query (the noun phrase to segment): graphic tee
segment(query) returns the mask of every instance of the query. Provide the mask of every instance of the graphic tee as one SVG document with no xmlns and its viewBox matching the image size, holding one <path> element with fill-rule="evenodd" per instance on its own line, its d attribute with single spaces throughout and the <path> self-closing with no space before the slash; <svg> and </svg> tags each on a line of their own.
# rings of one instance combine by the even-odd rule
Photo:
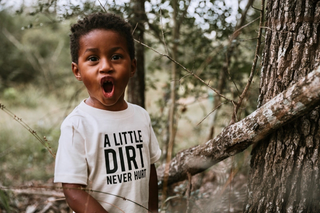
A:
<svg viewBox="0 0 320 213">
<path fill-rule="evenodd" d="M 86 104 L 83 100 L 62 123 L 58 149 L 56 157 L 54 182 L 69 183 L 86 185 L 86 188 L 92 190 L 87 192 L 92 195 L 106 210 L 113 213 L 122 212 L 146 212 L 148 211 L 140 206 L 148 208 L 149 190 L 150 165 L 154 163 L 160 158 L 161 152 L 158 143 L 151 125 L 149 114 L 141 107 L 128 103 L 128 108 L 122 111 L 108 111 L 94 108 Z"/>
</svg>

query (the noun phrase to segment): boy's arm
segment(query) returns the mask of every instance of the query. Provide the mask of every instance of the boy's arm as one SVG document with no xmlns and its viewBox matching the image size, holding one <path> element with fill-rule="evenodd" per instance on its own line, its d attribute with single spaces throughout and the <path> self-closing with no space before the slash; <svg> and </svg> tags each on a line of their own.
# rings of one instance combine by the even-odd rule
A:
<svg viewBox="0 0 320 213">
<path fill-rule="evenodd" d="M 100 204 L 97 200 L 96 200 L 89 194 L 85 191 L 80 189 L 84 186 L 78 184 L 74 184 L 62 183 L 63 191 L 65 195 L 66 199 L 67 202 L 72 210 L 77 213 L 108 213 Z"/>
<path fill-rule="evenodd" d="M 150 178 L 149 185 L 149 198 L 148 209 L 152 212 L 158 212 L 158 185 L 157 174 L 156 169 L 154 164 L 151 164 Z"/>
</svg>

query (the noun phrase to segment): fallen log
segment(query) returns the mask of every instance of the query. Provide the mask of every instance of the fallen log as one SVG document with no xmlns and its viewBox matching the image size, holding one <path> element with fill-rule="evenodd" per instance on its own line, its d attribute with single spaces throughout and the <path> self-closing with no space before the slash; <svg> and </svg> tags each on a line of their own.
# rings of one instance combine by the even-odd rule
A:
<svg viewBox="0 0 320 213">
<path fill-rule="evenodd" d="M 64 195 L 62 191 L 61 192 L 53 190 L 39 189 L 20 189 L 0 188 L 0 189 L 12 192 L 15 195 L 37 195 L 51 197 L 57 197 L 64 198 Z"/>
<path fill-rule="evenodd" d="M 320 105 L 320 67 L 319 67 L 283 92 L 279 94 L 245 118 L 235 124 L 225 127 L 221 133 L 216 137 L 203 144 L 195 146 L 177 153 L 175 157 L 171 160 L 168 171 L 165 171 L 165 165 L 160 166 L 157 170 L 159 183 L 159 188 L 162 186 L 166 174 L 167 176 L 167 185 L 186 179 L 188 174 L 194 175 L 204 171 L 210 167 L 223 160 L 238 153 L 243 151 L 251 145 L 256 143 L 271 133 L 276 129 L 309 112 L 316 107 Z"/>
</svg>

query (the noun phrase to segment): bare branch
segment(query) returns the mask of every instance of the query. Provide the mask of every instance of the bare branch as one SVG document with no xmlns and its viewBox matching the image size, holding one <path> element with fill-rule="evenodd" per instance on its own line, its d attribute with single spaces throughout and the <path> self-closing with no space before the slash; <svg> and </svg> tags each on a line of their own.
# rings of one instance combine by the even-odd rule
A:
<svg viewBox="0 0 320 213">
<path fill-rule="evenodd" d="M 105 12 L 107 12 L 106 8 L 103 6 L 100 0 L 98 0 L 99 3 L 102 8 Z"/>
<path fill-rule="evenodd" d="M 231 41 L 238 36 L 240 31 L 244 28 L 250 25 L 256 21 L 260 19 L 261 19 L 260 15 L 259 17 L 250 22 L 245 25 L 242 26 L 235 31 L 234 32 L 231 37 Z"/>
<path fill-rule="evenodd" d="M 132 36 L 133 35 L 139 24 L 140 23 L 136 23 L 136 24 L 132 32 Z"/>
<path fill-rule="evenodd" d="M 264 19 L 264 1 L 266 0 L 262 0 L 261 7 L 259 29 L 258 35 L 256 48 L 255 52 L 255 56 L 252 67 L 251 68 L 250 75 L 245 88 L 240 96 L 238 101 L 235 105 L 234 113 L 233 114 L 230 124 L 232 124 L 236 122 L 237 120 L 237 115 L 238 111 L 241 106 L 243 99 L 245 98 L 250 87 L 255 73 L 257 62 L 259 57 L 258 53 L 259 54 L 261 44 L 262 28 L 263 23 Z"/>
<path fill-rule="evenodd" d="M 26 123 L 20 118 L 18 117 L 4 106 L 4 105 L 0 103 L 0 109 L 2 110 L 10 116 L 20 124 L 34 136 L 49 152 L 54 158 L 55 156 L 55 155 L 52 150 L 48 143 L 47 138 L 44 136 L 43 138 L 39 136 L 35 130 L 34 130 Z"/>
<path fill-rule="evenodd" d="M 233 40 L 239 36 L 241 32 L 242 29 L 248 26 L 256 21 L 257 19 L 254 20 L 245 25 L 244 25 L 247 15 L 248 11 L 254 0 L 248 0 L 247 4 L 241 15 L 241 18 L 239 22 L 238 22 L 234 32 L 229 38 L 229 43 L 227 47 L 225 62 L 224 66 L 222 68 L 222 72 L 227 72 L 229 76 L 229 81 L 230 79 L 239 93 L 239 90 L 235 82 L 231 77 L 231 75 L 229 69 L 229 63 L 231 56 L 229 53 L 232 52 L 235 46 L 233 45 L 232 44 Z M 221 94 L 224 87 L 223 84 L 218 87 L 221 88 L 219 91 Z M 223 81 L 220 82 L 223 83 Z"/>
<path fill-rule="evenodd" d="M 209 88 L 212 90 L 219 96 L 230 102 L 232 102 L 232 100 L 221 94 L 214 88 L 212 87 L 208 84 L 206 82 L 193 72 L 189 70 L 181 64 L 175 60 L 170 57 L 169 55 L 165 54 L 162 53 L 147 45 L 136 39 L 135 40 L 135 41 L 144 46 L 148 48 L 162 56 L 166 57 L 171 61 L 175 63 L 179 66 L 184 70 L 188 72 L 189 74 L 193 76 L 204 84 Z"/>
<path fill-rule="evenodd" d="M 251 7 L 256 10 L 259 11 L 260 11 L 262 10 L 255 7 L 252 5 Z"/>
<path fill-rule="evenodd" d="M 219 108 L 221 108 L 219 107 L 223 104 L 220 104 L 222 103 L 218 104 L 218 106 L 214 108 L 211 112 L 204 117 L 196 126 L 200 125 L 210 114 L 214 112 Z"/>
<path fill-rule="evenodd" d="M 168 56 L 169 54 L 169 53 L 167 45 L 165 41 L 165 37 L 163 28 L 162 19 L 162 11 L 160 7 L 160 23 L 162 35 L 163 42 L 165 47 L 166 53 Z"/>
<path fill-rule="evenodd" d="M 170 163 L 170 169 L 165 172 L 169 174 L 168 185 L 186 179 L 188 172 L 193 175 L 204 171 L 213 165 L 244 150 L 252 144 L 257 143 L 278 128 L 307 113 L 320 105 L 320 68 L 310 73 L 295 84 L 272 99 L 264 105 L 245 118 L 238 122 L 225 128 L 217 137 L 205 143 L 180 152 L 173 159 Z M 161 183 L 158 187 L 162 187 L 163 175 L 165 174 L 163 165 L 157 169 L 158 179 Z"/>
</svg>

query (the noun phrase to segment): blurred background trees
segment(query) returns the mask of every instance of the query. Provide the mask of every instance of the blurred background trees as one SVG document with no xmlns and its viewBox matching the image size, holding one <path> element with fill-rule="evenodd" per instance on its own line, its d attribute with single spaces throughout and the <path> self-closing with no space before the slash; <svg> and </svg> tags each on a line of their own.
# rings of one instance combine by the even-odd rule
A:
<svg viewBox="0 0 320 213">
<path fill-rule="evenodd" d="M 203 83 L 193 77 L 192 73 L 197 75 L 210 86 L 231 99 L 237 98 L 246 83 L 253 62 L 257 33 L 259 12 L 252 7 L 252 1 L 242 0 L 234 1 L 208 0 L 110 1 L 35 0 L 10 2 L 0 1 L 0 102 L 10 110 L 21 117 L 41 135 L 46 136 L 53 150 L 57 147 L 60 125 L 65 116 L 83 99 L 87 97 L 84 87 L 72 77 L 69 50 L 69 28 L 79 17 L 92 12 L 110 12 L 118 14 L 128 20 L 135 29 L 134 36 L 136 40 L 145 43 L 147 47 L 136 42 L 136 52 L 139 66 L 137 74 L 128 87 L 127 99 L 146 108 L 151 114 L 153 125 L 164 154 L 160 163 L 164 163 L 169 153 L 169 158 L 182 149 L 202 143 L 218 134 L 221 129 L 230 123 L 233 104 L 221 98 Z M 0 170 L 0 185 L 20 185 L 32 180 L 50 181 L 53 174 L 53 159 L 33 136 L 0 110 L 0 161 L 2 166 Z M 255 110 L 258 93 L 257 75 L 251 89 L 238 115 L 239 120 Z M 231 170 L 236 167 L 245 174 L 246 170 L 236 166 L 248 161 L 247 153 L 242 153 L 230 161 L 225 161 L 226 167 L 221 184 L 226 184 L 228 178 L 233 178 Z M 170 57 L 184 66 L 184 68 L 152 50 L 153 49 Z M 260 7 L 258 0 L 253 6 Z M 219 111 L 213 110 L 220 106 Z"/>
</svg>

